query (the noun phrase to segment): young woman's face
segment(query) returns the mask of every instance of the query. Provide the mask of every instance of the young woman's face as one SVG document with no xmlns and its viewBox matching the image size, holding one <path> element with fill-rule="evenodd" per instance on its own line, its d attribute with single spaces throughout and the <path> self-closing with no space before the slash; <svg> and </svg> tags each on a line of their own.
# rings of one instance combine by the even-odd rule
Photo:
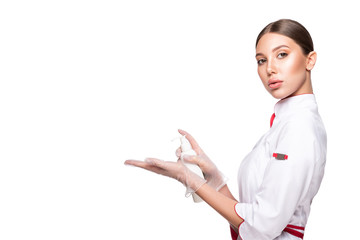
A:
<svg viewBox="0 0 360 240">
<path fill-rule="evenodd" d="M 308 56 L 304 55 L 300 46 L 292 39 L 283 35 L 272 33 L 267 33 L 261 37 L 256 48 L 256 58 L 258 65 L 258 73 L 267 91 L 274 97 L 278 99 L 282 99 L 291 96 L 307 93 L 312 93 Z"/>
</svg>

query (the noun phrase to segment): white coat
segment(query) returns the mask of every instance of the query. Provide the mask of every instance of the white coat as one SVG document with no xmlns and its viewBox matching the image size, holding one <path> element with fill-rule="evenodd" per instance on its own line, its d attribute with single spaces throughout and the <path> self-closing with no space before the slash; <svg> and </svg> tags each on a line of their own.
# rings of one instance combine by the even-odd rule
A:
<svg viewBox="0 0 360 240">
<path fill-rule="evenodd" d="M 239 190 L 239 203 L 235 205 L 235 211 L 244 221 L 239 227 L 239 235 L 232 238 L 240 240 L 277 240 L 292 239 L 297 240 L 302 239 L 310 211 L 311 202 L 318 191 L 323 177 L 326 158 L 327 139 L 325 129 L 318 111 L 314 94 L 304 94 L 280 100 L 275 106 L 275 118 L 269 131 L 260 139 L 252 150 L 241 163 L 238 174 Z"/>
</svg>

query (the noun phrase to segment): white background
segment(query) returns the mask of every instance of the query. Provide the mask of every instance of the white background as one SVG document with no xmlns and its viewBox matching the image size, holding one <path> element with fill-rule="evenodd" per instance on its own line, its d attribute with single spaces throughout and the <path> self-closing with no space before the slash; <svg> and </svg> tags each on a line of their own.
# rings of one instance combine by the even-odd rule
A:
<svg viewBox="0 0 360 240">
<path fill-rule="evenodd" d="M 174 153 L 179 144 L 170 140 L 178 136 L 177 129 L 182 128 L 190 132 L 216 164 L 231 179 L 228 183 L 234 195 L 238 195 L 236 176 L 241 161 L 269 126 L 269 120 L 276 102 L 264 89 L 257 75 L 255 57 L 255 40 L 260 30 L 268 23 L 283 18 L 290 18 L 302 22 L 312 35 L 318 55 L 318 61 L 312 75 L 314 90 L 328 134 L 328 156 L 325 176 L 319 192 L 314 200 L 304 239 L 354 239 L 358 234 L 358 222 L 360 195 L 358 190 L 359 176 L 359 89 L 359 15 L 357 1 L 208 1 L 157 1 L 14 1 L 0 2 L 0 239 L 230 239 L 228 223 L 205 203 L 197 204 L 185 198 L 183 185 L 173 180 L 122 164 L 127 159 L 143 159 L 148 156 L 176 161 Z"/>
</svg>

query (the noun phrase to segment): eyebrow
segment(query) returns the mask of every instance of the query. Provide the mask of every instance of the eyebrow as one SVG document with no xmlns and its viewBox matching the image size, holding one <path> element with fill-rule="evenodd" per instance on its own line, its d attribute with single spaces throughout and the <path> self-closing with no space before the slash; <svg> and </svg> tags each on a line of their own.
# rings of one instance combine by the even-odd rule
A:
<svg viewBox="0 0 360 240">
<path fill-rule="evenodd" d="M 271 51 L 274 52 L 279 49 L 284 47 L 289 48 L 287 45 L 280 45 L 276 47 Z M 257 53 L 255 57 L 256 57 L 260 55 L 265 55 L 262 53 Z"/>
</svg>

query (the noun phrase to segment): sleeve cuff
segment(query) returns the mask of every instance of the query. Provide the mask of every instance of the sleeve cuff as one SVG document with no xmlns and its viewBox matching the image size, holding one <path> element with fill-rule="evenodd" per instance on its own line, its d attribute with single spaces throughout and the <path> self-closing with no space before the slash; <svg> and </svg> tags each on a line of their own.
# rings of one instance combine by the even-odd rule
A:
<svg viewBox="0 0 360 240">
<path fill-rule="evenodd" d="M 239 226 L 238 229 L 238 233 L 235 232 L 232 228 L 231 226 L 231 230 L 233 231 L 237 234 L 237 238 L 235 238 L 235 240 L 236 240 L 240 237 L 241 240 L 243 240 L 242 236 L 241 238 L 240 229 L 241 226 L 245 221 L 238 213 L 236 209 L 236 207 L 238 203 L 237 202 L 234 206 L 234 210 L 237 215 L 242 219 L 242 221 Z M 234 237 L 233 239 L 234 240 Z"/>
</svg>

